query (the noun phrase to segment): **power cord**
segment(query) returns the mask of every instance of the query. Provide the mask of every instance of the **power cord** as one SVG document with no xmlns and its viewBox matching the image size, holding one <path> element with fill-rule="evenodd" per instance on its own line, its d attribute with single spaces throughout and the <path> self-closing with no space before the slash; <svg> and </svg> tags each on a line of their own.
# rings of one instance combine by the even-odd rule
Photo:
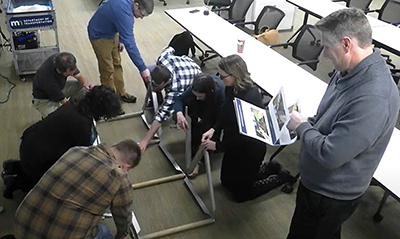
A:
<svg viewBox="0 0 400 239">
<path fill-rule="evenodd" d="M 0 101 L 0 104 L 4 104 L 4 103 L 8 102 L 11 92 L 16 86 L 16 85 L 9 80 L 10 79 L 6 77 L 0 73 L 0 76 L 5 79 L 8 83 L 12 85 L 7 94 L 6 100 L 2 101 Z"/>
<path fill-rule="evenodd" d="M 3 38 L 4 39 L 4 43 L 2 44 L 0 44 L 0 49 L 2 49 L 4 47 L 8 47 L 8 51 L 11 52 L 11 43 L 9 38 L 7 38 L 1 28 L 1 25 L 0 27 L 0 38 Z"/>
</svg>

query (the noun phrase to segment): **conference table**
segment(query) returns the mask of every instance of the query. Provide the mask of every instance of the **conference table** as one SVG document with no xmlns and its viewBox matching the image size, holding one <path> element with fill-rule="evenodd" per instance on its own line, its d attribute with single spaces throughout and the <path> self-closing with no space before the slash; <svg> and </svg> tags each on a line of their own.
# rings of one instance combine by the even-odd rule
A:
<svg viewBox="0 0 400 239">
<path fill-rule="evenodd" d="M 327 84 L 278 53 L 241 30 L 235 27 L 205 7 L 196 7 L 192 8 L 187 8 L 167 10 L 164 12 L 178 24 L 191 33 L 193 36 L 222 57 L 224 57 L 234 54 L 239 54 L 245 61 L 251 74 L 251 77 L 256 84 L 271 95 L 275 95 L 283 86 L 288 106 L 299 100 L 301 107 L 301 113 L 305 116 L 311 116 L 315 115 L 319 104 L 326 90 Z M 398 200 L 400 195 L 400 175 L 398 172 L 400 165 L 398 158 L 398 145 L 400 145 L 400 133 L 398 129 L 395 129 L 387 148 L 375 173 L 374 177 L 381 187 Z M 238 40 L 245 40 L 244 48 L 242 53 L 237 53 L 237 46 Z M 200 10 L 195 13 L 190 12 L 195 9 Z M 326 13 L 331 12 L 335 9 L 329 9 Z M 207 10 L 209 14 L 203 14 Z M 313 3 L 325 0 L 319 0 Z M 302 0 L 306 2 L 309 0 Z"/>
<path fill-rule="evenodd" d="M 376 46 L 384 49 L 391 52 L 396 55 L 400 56 L 400 28 L 397 27 L 373 17 L 367 15 L 370 24 L 372 29 L 372 37 Z M 306 13 L 303 20 L 303 24 L 307 24 L 309 14 L 318 18 L 322 18 L 327 16 L 331 13 L 338 10 L 346 8 L 346 6 L 340 4 L 329 0 L 286 0 L 290 3 L 297 7 Z"/>
<path fill-rule="evenodd" d="M 237 54 L 237 48 L 238 40 L 245 40 L 243 53 L 238 54 L 246 61 L 252 79 L 256 84 L 271 95 L 275 95 L 283 85 L 286 98 L 289 105 L 299 99 L 302 109 L 302 113 L 306 115 L 314 115 L 325 91 L 326 87 L 325 83 L 290 61 L 278 53 L 231 24 L 212 12 L 205 16 L 203 12 L 208 9 L 204 7 L 196 7 L 194 8 L 188 8 L 168 10 L 165 11 L 167 15 L 184 28 L 205 45 L 216 52 L 222 57 Z M 195 9 L 201 10 L 193 14 L 189 12 Z"/>
</svg>

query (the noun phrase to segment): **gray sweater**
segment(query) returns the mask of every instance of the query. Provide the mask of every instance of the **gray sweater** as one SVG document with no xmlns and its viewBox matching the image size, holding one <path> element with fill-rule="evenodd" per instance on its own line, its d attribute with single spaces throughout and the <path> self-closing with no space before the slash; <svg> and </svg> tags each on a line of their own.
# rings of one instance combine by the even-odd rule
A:
<svg viewBox="0 0 400 239">
<path fill-rule="evenodd" d="M 301 181 L 305 187 L 315 192 L 331 198 L 342 200 L 352 200 L 362 195 L 366 190 L 379 163 L 389 141 L 396 122 L 399 110 L 399 93 L 379 50 L 374 48 L 374 52 L 363 60 L 343 77 L 340 73 L 335 74 L 331 80 L 320 104 L 316 116 L 309 119 L 311 123 L 302 123 L 297 129 L 297 133 L 302 140 L 302 145 L 299 165 L 300 169 Z"/>
</svg>

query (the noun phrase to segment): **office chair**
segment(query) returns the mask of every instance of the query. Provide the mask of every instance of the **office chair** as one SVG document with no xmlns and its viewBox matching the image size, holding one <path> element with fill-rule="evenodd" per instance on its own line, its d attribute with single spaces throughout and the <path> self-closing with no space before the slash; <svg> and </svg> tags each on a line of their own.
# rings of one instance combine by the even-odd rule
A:
<svg viewBox="0 0 400 239">
<path fill-rule="evenodd" d="M 370 12 L 370 11 L 369 7 L 372 1 L 373 0 L 333 0 L 333 2 L 346 2 L 346 7 L 350 8 L 351 7 L 357 8 L 362 10 L 366 13 Z"/>
<path fill-rule="evenodd" d="M 265 6 L 260 13 L 257 18 L 256 21 L 235 23 L 235 27 L 236 26 L 247 33 L 251 35 L 252 34 L 260 34 L 260 30 L 262 27 L 266 27 L 269 29 L 277 29 L 278 26 L 282 20 L 285 16 L 285 13 L 281 10 L 280 9 L 273 6 Z M 250 28 L 244 27 L 247 25 L 252 25 L 254 26 L 254 30 L 248 29 Z"/>
<path fill-rule="evenodd" d="M 212 9 L 212 11 L 218 14 L 219 16 L 223 11 L 228 12 L 228 18 L 223 18 L 233 24 L 235 23 L 244 22 L 246 15 L 247 12 L 254 0 L 233 0 L 229 6 L 224 8 L 224 7 Z M 219 56 L 217 53 L 211 50 L 206 50 L 204 56 L 203 55 L 198 58 L 201 60 L 200 66 L 202 67 L 205 66 L 205 62 L 209 60 L 213 59 Z M 211 56 L 209 55 L 212 54 Z"/>
<path fill-rule="evenodd" d="M 244 22 L 246 15 L 247 12 L 254 0 L 233 0 L 229 6 L 228 7 L 224 7 L 213 9 L 211 10 L 214 12 L 220 15 L 220 13 L 224 11 L 228 13 L 228 18 L 224 18 L 231 23 L 233 23 Z"/>
<path fill-rule="evenodd" d="M 321 44 L 321 33 L 317 30 L 315 26 L 307 24 L 302 26 L 294 41 L 280 44 L 271 45 L 270 47 L 273 48 L 278 47 L 282 47 L 286 48 L 291 45 L 292 49 L 292 56 L 296 59 L 301 60 L 297 65 L 306 65 L 315 71 L 317 69 L 317 65 L 319 61 L 318 59 L 324 47 Z M 295 35 L 290 38 L 293 39 Z"/>
<path fill-rule="evenodd" d="M 212 6 L 212 10 L 221 8 L 225 7 L 229 7 L 231 4 L 231 0 L 204 0 L 204 4 L 208 6 Z"/>
<path fill-rule="evenodd" d="M 400 25 L 400 0 L 386 0 L 382 6 L 380 10 L 375 10 L 375 12 L 378 12 L 378 19 L 380 20 L 396 26 Z"/>
<path fill-rule="evenodd" d="M 398 26 L 400 25 L 400 0 L 386 0 L 382 6 L 381 9 L 374 11 L 378 13 L 378 19 L 393 25 Z M 386 54 L 382 54 L 382 55 L 385 59 L 388 65 L 390 65 L 392 61 L 390 58 L 390 56 Z M 377 42 L 375 46 L 382 48 Z"/>
</svg>

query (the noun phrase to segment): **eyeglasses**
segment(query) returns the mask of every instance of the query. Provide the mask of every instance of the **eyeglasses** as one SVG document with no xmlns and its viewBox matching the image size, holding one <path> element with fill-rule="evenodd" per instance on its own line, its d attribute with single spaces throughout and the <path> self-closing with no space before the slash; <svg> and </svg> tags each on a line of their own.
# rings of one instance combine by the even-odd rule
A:
<svg viewBox="0 0 400 239">
<path fill-rule="evenodd" d="M 142 18 L 149 16 L 148 15 L 146 11 L 138 9 L 138 11 L 140 15 L 137 17 Z"/>
<path fill-rule="evenodd" d="M 228 74 L 223 76 L 221 75 L 220 74 L 220 79 L 223 80 L 228 77 L 232 75 L 233 74 Z"/>
</svg>

